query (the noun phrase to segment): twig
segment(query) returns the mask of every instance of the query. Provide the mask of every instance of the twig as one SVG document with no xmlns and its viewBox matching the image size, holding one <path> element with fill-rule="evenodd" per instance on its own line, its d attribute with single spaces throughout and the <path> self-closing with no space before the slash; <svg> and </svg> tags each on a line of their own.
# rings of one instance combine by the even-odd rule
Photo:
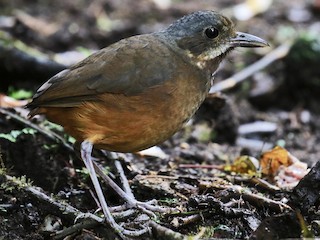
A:
<svg viewBox="0 0 320 240">
<path fill-rule="evenodd" d="M 18 115 L 7 110 L 3 108 L 0 108 L 0 111 L 1 113 L 10 117 L 16 121 L 25 125 L 36 130 L 45 136 L 52 140 L 61 142 L 65 148 L 71 151 L 74 151 L 73 147 L 69 144 L 67 143 L 65 139 L 64 139 L 60 136 L 52 131 L 45 129 L 42 128 L 26 119 L 23 118 Z"/>
<path fill-rule="evenodd" d="M 152 228 L 152 231 L 155 236 L 155 240 L 156 239 L 181 240 L 185 239 L 185 236 L 181 234 L 170 229 L 160 225 L 152 221 L 149 222 L 151 223 L 149 223 Z"/>
<path fill-rule="evenodd" d="M 202 219 L 202 217 L 200 213 L 196 213 L 198 214 L 189 215 L 191 216 L 181 217 L 179 217 L 175 218 L 172 222 L 171 220 L 172 225 L 176 228 L 179 228 L 186 225 L 197 222 L 198 221 L 201 219 Z"/>
<path fill-rule="evenodd" d="M 84 213 L 68 204 L 64 202 L 64 203 L 59 202 L 42 192 L 41 192 L 32 186 L 23 186 L 19 183 L 13 177 L 6 175 L 6 179 L 19 187 L 23 191 L 33 198 L 34 198 L 45 204 L 49 205 L 51 210 L 59 214 L 59 216 L 73 222 L 81 218 L 83 219 L 81 223 L 76 224 L 73 226 L 64 230 L 57 232 L 57 235 L 52 236 L 55 239 L 60 239 L 64 237 L 72 234 L 81 230 L 85 228 L 91 228 L 100 224 L 104 223 L 104 219 L 90 213 Z"/>
<path fill-rule="evenodd" d="M 293 42 L 289 41 L 281 45 L 259 60 L 241 71 L 235 74 L 231 77 L 212 86 L 209 92 L 209 94 L 210 94 L 226 90 L 232 88 L 237 84 L 243 81 L 255 73 L 265 68 L 275 61 L 282 58 L 286 56 L 289 51 L 291 46 Z"/>
<path fill-rule="evenodd" d="M 206 181 L 200 181 L 199 186 L 204 191 L 209 188 L 215 188 L 219 187 L 219 189 L 224 190 L 222 189 L 230 190 L 230 195 L 225 197 L 227 198 L 231 198 L 233 197 L 237 198 L 241 197 L 244 200 L 249 202 L 253 205 L 259 207 L 263 206 L 271 209 L 277 212 L 282 212 L 286 210 L 292 211 L 292 208 L 288 205 L 279 201 L 273 200 L 258 194 L 252 193 L 249 189 L 242 187 L 238 185 L 231 185 L 227 184 L 215 185 Z"/>
<path fill-rule="evenodd" d="M 37 18 L 22 11 L 17 10 L 16 13 L 16 18 L 33 31 L 37 34 L 38 34 L 44 37 L 48 37 L 53 34 L 57 32 L 59 28 L 56 23 L 48 22 L 45 21 L 41 18 Z"/>
<path fill-rule="evenodd" d="M 96 224 L 93 222 L 86 222 L 86 220 L 83 220 L 85 221 L 72 225 L 71 227 L 65 228 L 62 230 L 56 232 L 52 237 L 52 239 L 64 239 L 64 238 L 82 230 L 86 228 L 91 228 L 95 226 Z"/>
<path fill-rule="evenodd" d="M 249 177 L 251 178 L 246 177 L 236 176 L 235 175 L 234 180 L 237 183 L 247 183 L 252 184 L 261 188 L 262 188 L 271 192 L 277 192 L 281 190 L 280 188 L 270 183 L 263 179 L 255 177 Z"/>
<path fill-rule="evenodd" d="M 179 168 L 190 168 L 207 169 L 211 169 L 224 170 L 224 166 L 222 165 L 217 165 L 209 164 L 211 165 L 203 164 L 179 164 Z"/>
<path fill-rule="evenodd" d="M 250 202 L 253 205 L 258 206 L 262 206 L 270 208 L 278 212 L 282 212 L 285 210 L 291 210 L 292 212 L 292 208 L 288 205 L 279 201 L 273 200 L 268 198 L 261 195 L 255 194 L 244 188 L 240 186 L 235 185 L 230 188 L 236 191 L 238 194 L 242 196 L 243 200 Z"/>
</svg>

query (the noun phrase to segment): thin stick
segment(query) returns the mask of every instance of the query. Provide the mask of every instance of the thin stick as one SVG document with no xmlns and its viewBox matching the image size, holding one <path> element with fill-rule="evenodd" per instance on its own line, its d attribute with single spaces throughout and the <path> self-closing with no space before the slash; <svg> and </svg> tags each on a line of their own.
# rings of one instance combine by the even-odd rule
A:
<svg viewBox="0 0 320 240">
<path fill-rule="evenodd" d="M 151 221 L 150 222 L 150 226 L 152 227 L 152 231 L 154 232 L 156 236 L 155 238 L 158 239 L 164 239 L 181 240 L 185 239 L 187 238 L 183 235 L 170 229 L 160 225 L 158 223 Z"/>
<path fill-rule="evenodd" d="M 95 226 L 96 225 L 94 222 L 90 222 L 82 221 L 84 222 L 77 223 L 67 228 L 65 228 L 62 230 L 56 232 L 52 237 L 52 239 L 58 240 L 59 239 L 67 239 L 66 237 L 78 232 L 79 232 L 84 229 L 89 229 Z"/>
<path fill-rule="evenodd" d="M 67 143 L 65 139 L 64 139 L 60 136 L 52 131 L 44 129 L 26 119 L 23 118 L 18 115 L 7 110 L 3 108 L 0 108 L 0 112 L 5 115 L 9 116 L 16 121 L 25 125 L 36 130 L 45 136 L 52 140 L 56 141 L 60 141 L 66 149 L 71 150 L 69 151 L 74 151 L 73 147 L 69 144 Z"/>
<path fill-rule="evenodd" d="M 12 176 L 6 175 L 6 179 L 11 182 L 15 184 L 26 193 L 30 196 L 37 199 L 39 201 L 49 205 L 51 210 L 59 214 L 62 218 L 66 218 L 70 221 L 75 221 L 80 218 L 84 220 L 76 226 L 71 228 L 64 233 L 58 232 L 58 236 L 65 236 L 70 235 L 82 229 L 87 228 L 91 228 L 100 224 L 104 224 L 104 219 L 90 213 L 84 213 L 65 202 L 59 202 L 32 186 L 24 186 L 20 184 Z M 56 239 L 59 239 L 59 237 L 52 236 Z"/>
<path fill-rule="evenodd" d="M 239 83 L 243 81 L 254 74 L 255 73 L 265 68 L 275 61 L 282 58 L 286 56 L 290 49 L 292 45 L 292 41 L 289 41 L 281 45 L 259 60 L 251 65 L 245 68 L 241 71 L 235 74 L 229 78 L 216 84 L 212 86 L 209 92 L 209 94 L 211 94 L 222 91 L 232 88 Z"/>
</svg>

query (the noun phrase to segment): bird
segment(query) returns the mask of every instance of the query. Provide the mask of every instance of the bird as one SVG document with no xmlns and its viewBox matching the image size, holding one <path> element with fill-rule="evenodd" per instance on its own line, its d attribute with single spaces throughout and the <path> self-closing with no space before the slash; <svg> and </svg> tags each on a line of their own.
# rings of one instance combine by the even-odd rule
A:
<svg viewBox="0 0 320 240">
<path fill-rule="evenodd" d="M 211 86 L 214 75 L 221 62 L 229 52 L 238 47 L 264 47 L 269 45 L 266 41 L 256 36 L 246 33 L 236 31 L 233 22 L 227 17 L 213 10 L 207 10 L 194 12 L 179 19 L 163 30 L 147 34 L 138 35 L 123 39 L 96 52 L 85 59 L 52 77 L 40 87 L 26 107 L 30 109 L 29 117 L 44 113 L 48 120 L 63 126 L 65 131 L 76 139 L 80 146 L 81 157 L 87 167 L 107 223 L 119 232 L 126 232 L 123 228 L 116 223 L 109 210 L 99 183 L 91 154 L 93 147 L 113 152 L 132 153 L 160 144 L 169 138 L 183 126 L 194 114 L 206 97 Z M 129 197 L 125 199 L 130 201 Z"/>
</svg>

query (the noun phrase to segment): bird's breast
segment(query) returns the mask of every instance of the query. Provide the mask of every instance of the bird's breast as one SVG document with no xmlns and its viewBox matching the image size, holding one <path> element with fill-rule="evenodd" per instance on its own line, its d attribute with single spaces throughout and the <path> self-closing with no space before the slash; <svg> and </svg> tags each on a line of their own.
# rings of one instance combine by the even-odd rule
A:
<svg viewBox="0 0 320 240">
<path fill-rule="evenodd" d="M 203 81 L 203 79 L 199 79 L 191 74 L 182 74 L 173 80 L 167 81 L 162 85 L 151 88 L 141 94 L 134 96 L 127 96 L 112 94 L 101 94 L 99 97 L 101 101 L 85 103 L 77 113 L 76 117 L 79 133 L 75 135 L 81 136 L 92 141 L 97 147 L 112 151 L 125 152 L 133 152 L 153 146 L 162 142 L 170 137 L 181 128 L 184 123 L 192 116 L 204 99 L 209 88 L 207 81 L 200 85 L 197 81 Z"/>
</svg>

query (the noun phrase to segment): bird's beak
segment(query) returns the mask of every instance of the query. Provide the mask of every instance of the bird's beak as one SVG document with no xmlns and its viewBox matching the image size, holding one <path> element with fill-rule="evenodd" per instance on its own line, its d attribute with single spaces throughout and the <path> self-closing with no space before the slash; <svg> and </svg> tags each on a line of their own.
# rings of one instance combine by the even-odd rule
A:
<svg viewBox="0 0 320 240">
<path fill-rule="evenodd" d="M 231 47 L 265 47 L 270 45 L 264 40 L 260 38 L 250 34 L 240 32 L 236 32 L 236 36 L 234 38 L 230 38 L 229 43 Z"/>
</svg>

